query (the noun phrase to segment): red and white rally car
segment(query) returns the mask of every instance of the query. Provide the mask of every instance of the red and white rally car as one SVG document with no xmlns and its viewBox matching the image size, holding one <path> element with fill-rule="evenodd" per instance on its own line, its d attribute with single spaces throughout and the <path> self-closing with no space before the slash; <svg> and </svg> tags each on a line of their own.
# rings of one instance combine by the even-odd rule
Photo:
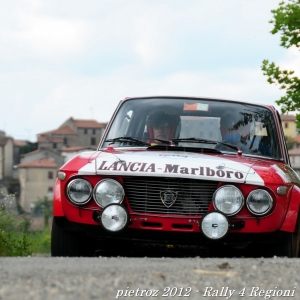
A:
<svg viewBox="0 0 300 300">
<path fill-rule="evenodd" d="M 85 255 L 96 246 L 104 248 L 114 242 L 119 248 L 128 242 L 140 242 L 179 245 L 197 245 L 209 249 L 214 249 L 221 245 L 245 246 L 253 244 L 262 246 L 257 249 L 268 249 L 272 255 L 295 257 L 299 255 L 300 220 L 299 216 L 300 184 L 299 177 L 291 167 L 279 115 L 273 106 L 260 105 L 224 100 L 184 97 L 143 97 L 126 99 L 120 102 L 101 140 L 97 151 L 81 153 L 61 167 L 55 187 L 51 256 L 72 256 Z"/>
</svg>

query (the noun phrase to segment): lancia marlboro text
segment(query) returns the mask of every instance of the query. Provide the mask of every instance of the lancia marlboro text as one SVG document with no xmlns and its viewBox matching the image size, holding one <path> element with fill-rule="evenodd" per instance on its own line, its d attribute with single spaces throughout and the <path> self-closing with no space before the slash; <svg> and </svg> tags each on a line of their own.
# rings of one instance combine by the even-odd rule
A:
<svg viewBox="0 0 300 300">
<path fill-rule="evenodd" d="M 212 177 L 216 176 L 222 178 L 230 178 L 243 179 L 244 177 L 243 173 L 238 171 L 233 171 L 216 169 L 208 167 L 199 166 L 195 168 L 186 167 L 176 164 L 166 164 L 162 173 L 185 174 L 198 175 L 203 176 Z M 130 162 L 124 162 L 116 161 L 111 164 L 106 161 L 102 161 L 98 170 L 134 172 L 142 172 L 146 173 L 148 172 L 155 173 L 157 169 L 156 164 L 154 163 Z"/>
<path fill-rule="evenodd" d="M 80 168 L 77 174 L 86 175 L 91 175 L 93 174 L 115 176 L 139 176 L 143 175 L 151 177 L 175 177 L 219 181 L 235 182 L 259 185 L 264 186 L 264 181 L 259 175 L 251 166 L 225 158 L 215 157 L 203 154 L 193 153 L 186 153 L 183 155 L 179 153 L 167 154 L 160 152 L 144 152 L 146 151 L 132 152 L 125 151 L 117 154 L 107 153 L 103 153 L 96 158 Z"/>
</svg>

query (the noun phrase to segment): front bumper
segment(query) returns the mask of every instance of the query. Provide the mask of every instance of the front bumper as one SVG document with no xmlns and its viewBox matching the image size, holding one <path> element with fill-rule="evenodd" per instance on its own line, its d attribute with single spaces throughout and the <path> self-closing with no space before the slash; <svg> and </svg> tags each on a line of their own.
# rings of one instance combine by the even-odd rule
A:
<svg viewBox="0 0 300 300">
<path fill-rule="evenodd" d="M 177 231 L 169 231 L 157 230 L 149 228 L 146 230 L 142 230 L 129 227 L 120 232 L 114 233 L 106 230 L 99 225 L 101 224 L 93 225 L 74 222 L 71 222 L 64 217 L 56 217 L 57 224 L 63 229 L 68 231 L 83 232 L 93 239 L 108 242 L 122 242 L 126 241 L 138 243 L 172 244 L 175 245 L 194 245 L 206 247 L 212 245 L 219 245 L 246 246 L 252 243 L 278 243 L 282 238 L 282 236 L 286 233 L 279 231 L 264 233 L 243 233 L 237 230 L 239 232 L 230 232 L 223 238 L 219 240 L 211 240 L 204 236 L 201 232 Z"/>
</svg>

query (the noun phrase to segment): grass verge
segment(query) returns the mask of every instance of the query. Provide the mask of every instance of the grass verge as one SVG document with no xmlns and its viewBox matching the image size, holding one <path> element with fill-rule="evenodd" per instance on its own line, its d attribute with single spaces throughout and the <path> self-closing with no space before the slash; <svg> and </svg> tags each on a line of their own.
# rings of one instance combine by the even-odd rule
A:
<svg viewBox="0 0 300 300">
<path fill-rule="evenodd" d="M 51 232 L 50 228 L 47 228 L 41 231 L 37 230 L 30 230 L 30 221 L 23 216 L 19 216 L 2 208 L 0 208 L 0 256 L 29 256 L 39 254 L 50 254 Z"/>
</svg>

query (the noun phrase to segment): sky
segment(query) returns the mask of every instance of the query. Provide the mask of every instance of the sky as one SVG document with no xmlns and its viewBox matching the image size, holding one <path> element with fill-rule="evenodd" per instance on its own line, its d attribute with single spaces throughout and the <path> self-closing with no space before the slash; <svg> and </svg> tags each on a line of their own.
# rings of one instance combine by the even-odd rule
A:
<svg viewBox="0 0 300 300">
<path fill-rule="evenodd" d="M 299 51 L 295 49 L 286 50 L 280 46 L 280 35 L 271 35 L 272 24 L 268 23 L 272 17 L 271 10 L 277 8 L 280 0 L 105 0 L 24 0 L 8 1 L 2 0 L 0 15 L 0 129 L 15 139 L 25 139 L 35 142 L 37 134 L 56 129 L 70 117 L 77 119 L 94 119 L 100 122 L 108 122 L 120 100 L 126 97 L 159 95 L 205 97 L 213 97 L 273 105 L 278 108 L 275 103 L 284 93 L 276 86 L 270 85 L 261 70 L 262 60 L 267 59 L 282 67 L 300 71 L 300 58 Z"/>
</svg>

